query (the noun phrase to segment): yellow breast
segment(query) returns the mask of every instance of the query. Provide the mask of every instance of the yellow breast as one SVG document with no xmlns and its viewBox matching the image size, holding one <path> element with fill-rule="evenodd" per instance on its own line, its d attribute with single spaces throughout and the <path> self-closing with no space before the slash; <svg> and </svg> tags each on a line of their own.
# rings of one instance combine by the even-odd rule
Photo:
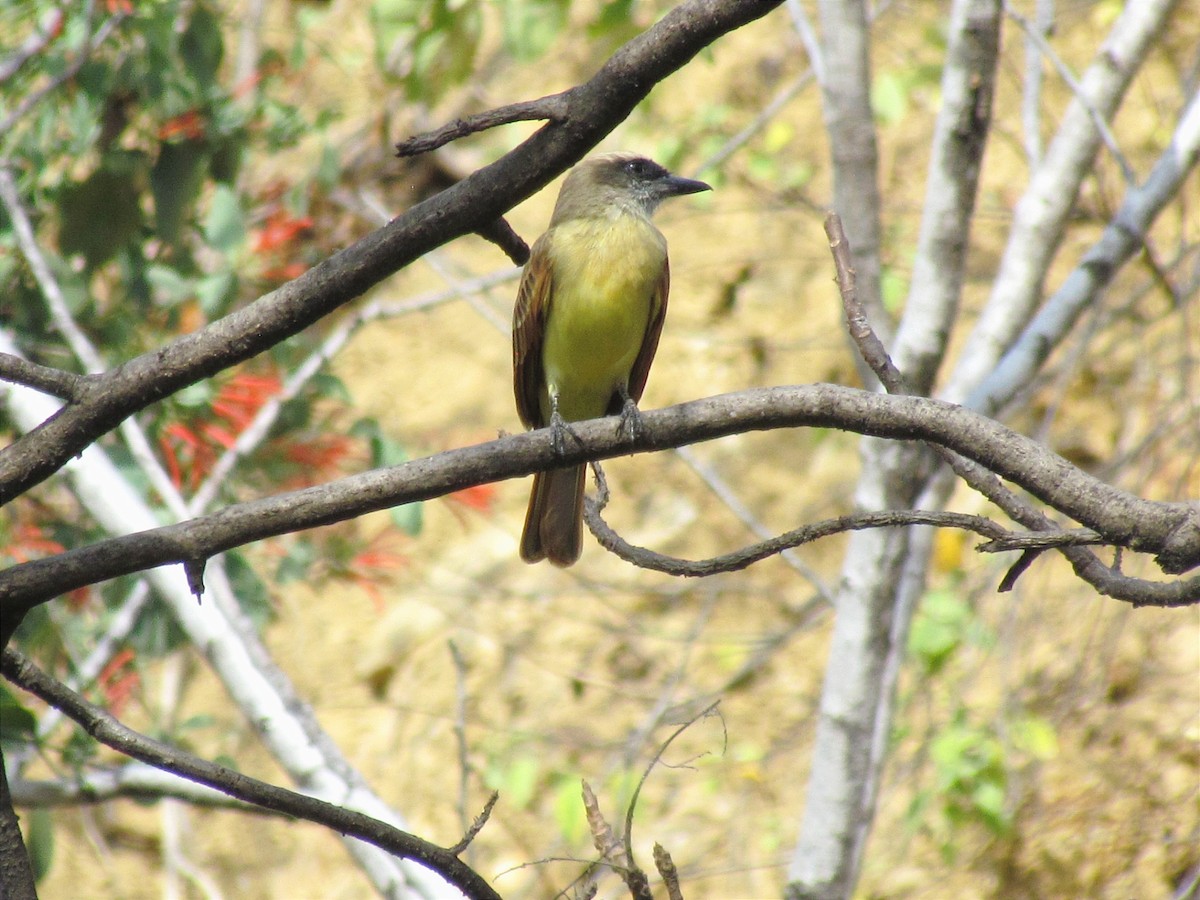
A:
<svg viewBox="0 0 1200 900">
<path fill-rule="evenodd" d="M 571 220 L 555 226 L 551 254 L 554 285 L 543 347 L 543 363 L 548 387 L 559 395 L 559 411 L 567 421 L 603 415 L 616 386 L 625 383 L 640 349 L 653 312 L 656 291 L 666 262 L 666 241 L 646 218 L 623 214 L 615 218 Z"/>
</svg>

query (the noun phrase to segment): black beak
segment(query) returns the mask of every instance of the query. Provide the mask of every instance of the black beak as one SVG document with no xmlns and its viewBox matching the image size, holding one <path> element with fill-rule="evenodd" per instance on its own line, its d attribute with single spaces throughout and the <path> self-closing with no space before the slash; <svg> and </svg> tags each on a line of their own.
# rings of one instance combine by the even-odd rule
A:
<svg viewBox="0 0 1200 900">
<path fill-rule="evenodd" d="M 660 195 L 664 197 L 684 195 L 713 190 L 711 186 L 704 182 L 673 175 L 668 175 L 658 181 L 656 186 Z"/>
</svg>

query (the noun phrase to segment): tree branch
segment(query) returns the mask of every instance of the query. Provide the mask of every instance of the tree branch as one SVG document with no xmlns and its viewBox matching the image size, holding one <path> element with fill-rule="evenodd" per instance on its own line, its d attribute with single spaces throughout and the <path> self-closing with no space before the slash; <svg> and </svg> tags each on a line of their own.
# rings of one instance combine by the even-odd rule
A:
<svg viewBox="0 0 1200 900">
<path fill-rule="evenodd" d="M 0 452 L 0 505 L 57 471 L 64 463 L 131 414 L 195 382 L 249 358 L 309 326 L 432 249 L 455 238 L 483 229 L 577 161 L 630 113 L 656 83 L 670 75 L 720 36 L 767 14 L 783 0 L 688 0 L 615 53 L 592 79 L 566 93 L 567 117 L 544 127 L 504 157 L 400 215 L 396 219 L 246 307 L 196 332 L 134 359 L 89 383 L 85 396 Z"/>
<path fill-rule="evenodd" d="M 125 798 L 142 801 L 169 798 L 178 799 L 199 807 L 232 809 L 257 814 L 270 814 L 274 811 L 240 801 L 223 792 L 183 778 L 173 772 L 140 762 L 133 762 L 121 766 L 98 770 L 80 771 L 55 780 L 28 780 L 16 775 L 10 785 L 13 802 L 17 806 L 36 807 L 75 806 L 106 802 L 114 799 Z"/>
<path fill-rule="evenodd" d="M 600 503 L 593 501 L 586 506 L 585 517 L 593 533 L 602 546 L 634 565 L 676 576 L 703 577 L 744 569 L 757 562 L 791 548 L 839 533 L 876 528 L 905 527 L 919 525 L 968 530 L 990 539 L 976 550 L 989 553 L 1031 549 L 1039 550 L 1104 543 L 1100 536 L 1086 528 L 1067 531 L 1020 533 L 1013 532 L 982 516 L 940 511 L 908 510 L 856 513 L 812 523 L 729 553 L 703 560 L 687 560 L 669 556 L 630 544 L 602 520 Z"/>
<path fill-rule="evenodd" d="M 964 273 L 986 142 L 990 132 L 1000 41 L 1000 3 L 996 0 L 977 0 L 952 5 L 949 41 L 941 84 L 942 100 L 938 111 L 926 181 L 919 237 L 907 299 L 893 346 L 894 355 L 913 393 L 930 394 L 960 306 Z"/>
<path fill-rule="evenodd" d="M 430 152 L 455 140 L 496 127 L 521 121 L 545 120 L 554 123 L 561 123 L 567 120 L 570 106 L 567 93 L 561 93 L 533 100 L 516 103 L 455 120 L 431 131 L 405 139 L 396 145 L 396 155 L 403 158 L 415 156 Z"/>
<path fill-rule="evenodd" d="M 736 433 L 796 426 L 830 427 L 899 440 L 922 440 L 944 446 L 1018 485 L 1058 511 L 1102 535 L 1107 543 L 1153 554 L 1163 571 L 1176 575 L 1200 564 L 1200 505 L 1147 501 L 1100 482 L 1034 441 L 959 406 L 927 398 L 880 395 L 834 385 L 820 384 L 746 390 L 643 413 L 644 429 L 635 441 L 619 433 L 609 418 L 572 424 L 579 441 L 556 455 L 549 429 L 511 436 L 356 475 L 322 485 L 232 506 L 208 516 L 103 541 L 52 557 L 31 561 L 0 572 L 0 613 L 18 617 L 37 604 L 74 588 L 141 570 L 174 563 L 201 564 L 211 556 L 248 542 L 326 524 L 397 505 L 431 498 L 470 486 L 522 476 L 546 469 L 637 452 L 660 450 Z M 1200 578 L 1163 584 L 1139 582 L 1147 593 L 1123 599 L 1169 605 L 1200 601 Z"/>
<path fill-rule="evenodd" d="M 1053 348 L 1057 347 L 1085 310 L 1092 306 L 1120 269 L 1144 244 L 1146 234 L 1158 215 L 1177 194 L 1200 158 L 1200 98 L 1199 94 L 1193 96 L 1181 117 L 1169 145 L 1158 160 L 1144 183 L 1129 188 L 1121 205 L 1101 235 L 999 361 L 994 370 L 974 389 L 965 402 L 967 406 L 990 415 L 997 415 L 1037 373 Z"/>
<path fill-rule="evenodd" d="M 1057 133 L 1016 207 L 1006 247 L 987 302 L 959 356 L 957 364 L 942 392 L 950 399 L 962 400 L 989 376 L 1029 320 L 1041 299 L 1044 277 L 1057 250 L 1082 180 L 1090 174 L 1101 140 L 1092 123 L 1092 110 L 1111 118 L 1154 41 L 1162 31 L 1176 0 L 1148 0 L 1126 5 L 1080 81 L 1083 90 L 1076 94 L 1061 120 Z"/>
<path fill-rule="evenodd" d="M 0 896 L 8 900 L 36 900 L 37 893 L 29 856 L 24 844 L 17 816 L 12 803 L 7 776 L 7 768 L 2 746 L 0 746 Z"/>
<path fill-rule="evenodd" d="M 361 813 L 269 784 L 207 761 L 129 729 L 104 710 L 88 702 L 43 672 L 16 649 L 6 648 L 0 661 L 0 670 L 7 679 L 63 711 L 100 742 L 129 757 L 172 772 L 246 802 L 322 825 L 341 834 L 352 836 L 378 847 L 396 856 L 417 861 L 431 868 L 469 897 L 499 900 L 499 895 L 475 872 L 450 851 Z"/>
<path fill-rule="evenodd" d="M 37 364 L 10 353 L 0 352 L 0 381 L 23 385 L 63 400 L 72 401 L 81 395 L 81 385 L 85 376 Z"/>
</svg>

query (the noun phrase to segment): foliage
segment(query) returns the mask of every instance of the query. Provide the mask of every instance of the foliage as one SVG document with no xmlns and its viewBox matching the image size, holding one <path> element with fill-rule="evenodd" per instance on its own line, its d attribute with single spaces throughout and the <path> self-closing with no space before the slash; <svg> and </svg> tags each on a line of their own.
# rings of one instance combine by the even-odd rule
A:
<svg viewBox="0 0 1200 900">
<path fill-rule="evenodd" d="M 71 7 L 56 21 L 35 4 L 6 5 L 0 19 L 5 35 L 36 35 L 48 20 L 53 28 L 45 45 L 4 82 L 1 109 L 23 111 L 0 138 L 0 163 L 12 173 L 41 255 L 65 302 L 60 309 L 46 302 L 46 285 L 28 264 L 9 216 L 0 216 L 0 319 L 23 354 L 35 362 L 77 372 L 119 363 L 220 318 L 269 288 L 295 277 L 333 249 L 319 240 L 307 208 L 332 189 L 328 156 L 289 183 L 259 183 L 246 176 L 247 161 L 286 150 L 335 121 L 334 110 L 295 106 L 285 98 L 305 61 L 264 53 L 254 74 L 233 85 L 230 81 L 224 14 L 216 2 L 111 3 Z M 156 458 L 149 462 L 112 436 L 102 444 L 121 474 L 153 506 L 165 501 L 149 472 L 155 466 L 193 514 L 253 491 L 305 486 L 378 456 L 361 426 L 346 425 L 349 395 L 337 380 L 324 374 L 289 385 L 289 374 L 317 351 L 319 334 L 287 342 L 263 359 L 182 391 L 149 409 L 137 422 Z M 71 616 L 59 620 L 40 609 L 24 620 L 17 644 L 62 677 L 71 677 L 108 635 L 113 655 L 91 673 L 93 694 L 116 713 L 140 692 L 139 667 L 181 646 L 183 635 L 153 597 L 141 606 L 133 628 L 110 634 L 119 611 L 138 595 L 135 579 L 121 579 L 70 597 Z M 48 484 L 20 500 L 0 523 L 0 560 L 13 564 L 98 540 L 104 533 L 63 488 Z M 366 541 L 351 531 L 329 530 L 287 541 L 281 577 L 337 577 L 378 583 L 403 555 L 399 530 Z M 260 627 L 271 617 L 271 602 L 261 563 L 238 551 L 226 554 L 224 566 L 242 607 Z M 4 692 L 6 741 L 26 719 L 26 713 Z M 92 755 L 73 739 L 67 744 L 77 762 Z M 408 511 L 407 533 L 418 530 L 420 516 Z M 68 320 L 80 338 L 67 340 Z"/>
<path fill-rule="evenodd" d="M 971 827 L 980 827 L 997 839 L 1009 836 L 1015 814 L 1011 786 L 1015 774 L 1034 762 L 1051 758 L 1058 752 L 1054 727 L 1042 717 L 1009 708 L 999 713 L 973 707 L 960 699 L 954 704 L 951 718 L 927 738 L 928 768 L 932 770 L 932 784 L 918 789 L 906 812 L 909 828 L 931 835 L 947 863 L 953 862 Z M 954 589 L 941 589 L 927 593 L 909 631 L 908 654 L 922 690 L 928 690 L 935 684 L 955 691 L 951 683 L 961 677 L 949 671 L 962 654 L 972 648 L 987 651 L 996 645 L 995 635 Z M 957 667 L 970 671 L 971 665 Z"/>
</svg>

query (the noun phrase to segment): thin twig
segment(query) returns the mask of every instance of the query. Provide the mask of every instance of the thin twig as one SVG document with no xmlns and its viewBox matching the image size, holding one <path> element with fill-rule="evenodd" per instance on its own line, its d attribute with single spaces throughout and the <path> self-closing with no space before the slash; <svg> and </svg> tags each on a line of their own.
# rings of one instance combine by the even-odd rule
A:
<svg viewBox="0 0 1200 900">
<path fill-rule="evenodd" d="M 1096 533 L 1086 529 L 1060 531 L 1034 536 L 1010 532 L 986 517 L 950 512 L 915 510 L 898 510 L 850 514 L 809 524 L 764 541 L 749 545 L 732 552 L 701 560 L 689 560 L 658 553 L 629 543 L 612 529 L 600 517 L 594 501 L 589 498 L 585 504 L 585 516 L 599 542 L 614 554 L 640 567 L 682 577 L 703 577 L 740 570 L 777 554 L 786 548 L 798 546 L 847 531 L 920 525 L 968 530 L 989 538 L 988 542 L 978 548 L 981 552 L 998 552 L 1025 548 L 1027 540 L 1035 546 L 1045 542 L 1054 547 L 1105 544 Z"/>
<path fill-rule="evenodd" d="M 523 121 L 541 120 L 557 123 L 565 120 L 568 112 L 567 93 L 560 93 L 533 100 L 520 102 L 457 119 L 432 131 L 411 137 L 396 144 L 396 155 L 400 157 L 410 157 L 429 152 L 460 138 L 503 125 Z"/>
<path fill-rule="evenodd" d="M 468 696 L 466 687 L 467 665 L 460 649 L 452 638 L 447 642 L 455 672 L 455 711 L 453 727 L 458 753 L 459 775 L 459 794 L 458 803 L 460 822 L 465 838 L 454 848 L 456 853 L 461 853 L 466 848 L 477 829 L 472 830 L 468 819 L 467 804 L 470 767 L 466 734 L 466 715 Z M 491 799 L 484 813 L 489 812 L 496 795 Z"/>
<path fill-rule="evenodd" d="M 708 463 L 704 461 L 689 447 L 677 448 L 676 453 L 743 524 L 761 539 L 768 539 L 773 536 L 771 531 L 757 518 L 719 473 Z M 828 604 L 833 605 L 833 593 L 818 573 L 805 563 L 798 555 L 788 549 L 780 552 L 780 557 L 811 584 L 821 598 Z"/>
<path fill-rule="evenodd" d="M 487 822 L 500 796 L 499 791 L 493 791 L 486 802 L 484 807 L 467 828 L 462 839 L 449 850 L 457 856 L 466 850 Z"/>
<path fill-rule="evenodd" d="M 1119 166 L 1127 185 L 1136 184 L 1136 173 L 1121 149 L 1105 118 L 1089 100 L 1082 84 L 1045 38 L 1041 30 L 1013 8 L 1010 3 L 1005 3 L 1005 14 L 1015 22 L 1024 32 L 1027 38 L 1051 63 L 1090 117 L 1102 141 Z"/>
<path fill-rule="evenodd" d="M 1028 34 L 1025 43 L 1025 80 L 1021 96 L 1021 114 L 1024 143 L 1029 170 L 1034 172 L 1041 163 L 1043 154 L 1043 144 L 1041 136 L 1041 103 L 1044 78 L 1043 67 L 1043 55 L 1039 50 L 1039 44 Z M 1043 38 L 1051 32 L 1053 25 L 1053 12 L 1054 0 L 1036 0 L 1035 21 L 1029 25 Z"/>
<path fill-rule="evenodd" d="M 23 385 L 68 402 L 74 401 L 80 397 L 83 389 L 84 377 L 77 374 L 37 364 L 13 354 L 0 352 L 0 380 Z"/>
</svg>

